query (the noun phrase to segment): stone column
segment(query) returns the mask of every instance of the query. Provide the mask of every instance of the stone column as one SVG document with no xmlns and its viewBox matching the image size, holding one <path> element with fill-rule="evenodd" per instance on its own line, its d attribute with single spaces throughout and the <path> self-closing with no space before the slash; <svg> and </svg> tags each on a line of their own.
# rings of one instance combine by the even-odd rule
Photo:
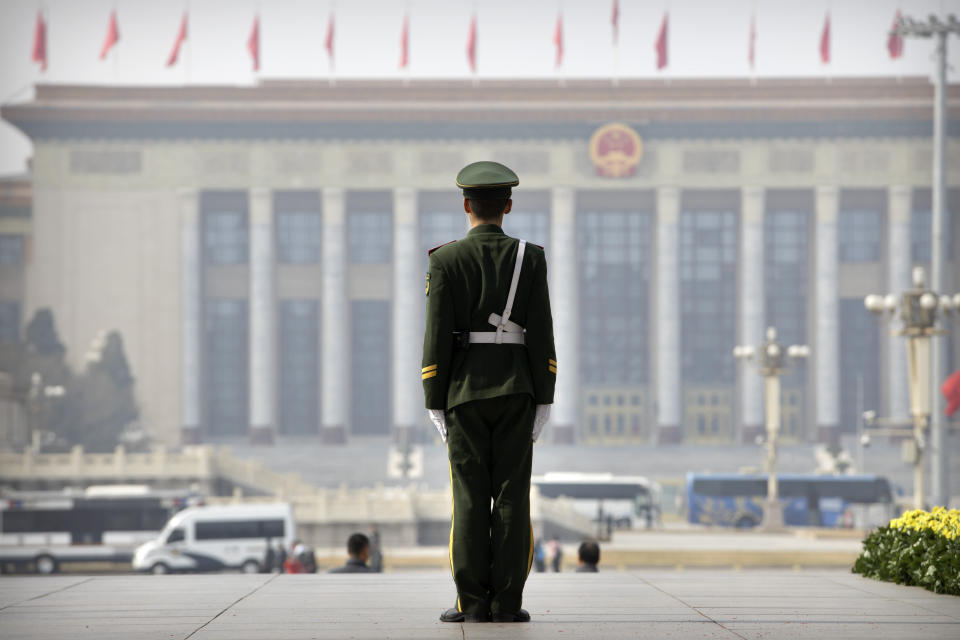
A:
<svg viewBox="0 0 960 640">
<path fill-rule="evenodd" d="M 402 187 L 394 190 L 393 289 L 392 332 L 392 397 L 394 440 L 400 446 L 415 442 L 419 435 L 417 427 L 423 423 L 425 413 L 423 409 L 421 379 L 419 375 L 422 343 L 422 336 L 418 330 L 418 322 L 423 304 L 423 288 L 422 259 L 419 251 L 417 193 L 413 188 Z"/>
<path fill-rule="evenodd" d="M 274 371 L 274 258 L 272 194 L 270 189 L 257 187 L 250 190 L 250 265 L 249 288 L 249 412 L 250 416 L 249 437 L 252 444 L 272 444 L 274 437 L 274 406 L 275 402 Z"/>
<path fill-rule="evenodd" d="M 839 203 L 839 189 L 835 186 L 821 186 L 816 189 L 815 213 L 816 219 L 815 289 L 816 319 L 816 341 L 812 352 L 815 362 L 816 382 L 815 386 L 817 437 L 820 442 L 831 442 L 838 439 L 839 415 L 839 339 L 838 276 L 837 220 Z"/>
<path fill-rule="evenodd" d="M 345 194 L 342 188 L 332 187 L 323 189 L 322 199 L 323 219 L 322 242 L 322 282 L 321 359 L 322 363 L 321 384 L 321 439 L 323 443 L 345 444 L 348 420 L 350 367 L 348 356 L 349 340 L 349 300 L 347 291 Z"/>
<path fill-rule="evenodd" d="M 658 439 L 659 443 L 677 443 L 683 439 L 683 429 L 680 328 L 680 281 L 678 260 L 679 248 L 678 228 L 680 209 L 680 191 L 677 187 L 665 186 L 657 189 L 657 234 L 655 295 L 656 305 L 656 378 Z"/>
<path fill-rule="evenodd" d="M 889 188 L 888 197 L 887 235 L 888 245 L 888 274 L 887 291 L 898 295 L 911 288 L 911 266 L 910 220 L 912 205 L 912 188 L 905 185 L 894 185 Z M 909 387 L 907 377 L 907 361 L 906 340 L 901 336 L 889 336 L 886 386 L 889 405 L 887 409 L 889 417 L 895 420 L 904 421 L 909 420 Z"/>
<path fill-rule="evenodd" d="M 742 222 L 740 270 L 741 301 L 739 323 L 739 344 L 750 345 L 759 345 L 764 341 L 765 331 L 764 235 L 765 189 L 755 186 L 745 186 L 742 190 Z M 758 435 L 764 433 L 764 415 L 763 380 L 754 366 L 741 367 L 741 431 L 739 441 L 752 443 Z"/>
<path fill-rule="evenodd" d="M 195 444 L 202 441 L 201 398 L 200 391 L 202 362 L 201 357 L 201 278 L 199 196 L 197 189 L 185 188 L 178 191 L 180 222 L 180 254 L 181 372 L 181 443 L 186 444 Z"/>
<path fill-rule="evenodd" d="M 548 275 L 558 367 L 556 392 L 549 425 L 546 432 L 554 443 L 573 444 L 577 438 L 580 413 L 579 358 L 578 345 L 579 315 L 580 311 L 577 301 L 578 275 L 577 260 L 575 194 L 570 187 L 554 187 L 551 193 L 551 255 L 548 261 Z"/>
</svg>

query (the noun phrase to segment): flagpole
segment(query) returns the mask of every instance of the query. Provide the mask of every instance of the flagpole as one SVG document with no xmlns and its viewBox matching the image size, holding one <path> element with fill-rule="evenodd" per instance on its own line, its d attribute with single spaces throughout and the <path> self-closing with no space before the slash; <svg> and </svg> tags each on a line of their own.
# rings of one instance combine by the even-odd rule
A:
<svg viewBox="0 0 960 640">
<path fill-rule="evenodd" d="M 114 43 L 111 47 L 114 57 L 114 83 L 119 85 L 119 47 L 118 45 L 119 39 L 118 35 L 118 42 Z M 113 16 L 116 20 L 117 28 L 119 34 L 119 28 L 118 24 L 119 22 L 117 8 L 118 2 L 115 0 L 113 4 Z"/>
</svg>

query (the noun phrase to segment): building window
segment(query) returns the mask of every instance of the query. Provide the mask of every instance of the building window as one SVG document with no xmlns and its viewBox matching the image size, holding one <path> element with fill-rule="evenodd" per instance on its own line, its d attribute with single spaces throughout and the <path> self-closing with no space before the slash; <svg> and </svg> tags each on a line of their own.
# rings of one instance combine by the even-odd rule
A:
<svg viewBox="0 0 960 640">
<path fill-rule="evenodd" d="M 930 263 L 932 247 L 932 212 L 928 210 L 914 210 L 911 219 L 910 224 L 911 262 L 916 263 Z M 944 259 L 948 260 L 953 259 L 954 255 L 952 237 L 952 216 L 947 211 L 943 221 L 942 235 L 946 238 Z"/>
<path fill-rule="evenodd" d="M 876 262 L 880 260 L 882 235 L 883 217 L 879 210 L 846 210 L 839 213 L 837 225 L 838 251 L 838 258 L 841 263 L 851 263 Z"/>
<path fill-rule="evenodd" d="M 248 260 L 248 220 L 246 211 L 206 211 L 203 215 L 203 236 L 205 263 L 209 265 L 231 265 L 246 264 Z"/>
<path fill-rule="evenodd" d="M 736 319 L 737 215 L 730 211 L 687 211 L 680 215 L 680 254 L 679 258 L 681 321 L 681 374 L 685 383 L 722 383 L 731 385 L 735 377 L 734 362 L 730 350 L 736 342 L 735 323 Z"/>
<path fill-rule="evenodd" d="M 21 234 L 0 234 L 0 265 L 5 266 L 14 266 L 23 265 L 25 261 L 25 237 Z"/>
<path fill-rule="evenodd" d="M 808 260 L 808 213 L 803 211 L 778 210 L 766 212 L 764 223 L 764 268 L 765 316 L 767 326 L 776 327 L 778 342 L 786 345 L 807 343 L 806 321 L 808 294 L 807 276 Z M 803 388 L 805 378 L 802 367 L 793 366 L 788 369 L 782 380 L 785 387 Z"/>
<path fill-rule="evenodd" d="M 390 301 L 380 300 L 354 300 L 351 304 L 351 417 L 352 433 L 356 435 L 389 435 L 391 428 L 391 333 L 390 326 L 391 316 Z"/>
<path fill-rule="evenodd" d="M 205 308 L 206 316 L 204 341 L 205 347 L 205 370 L 204 393 L 206 400 L 206 427 L 209 435 L 242 435 L 248 432 L 248 305 L 246 300 L 226 299 L 207 299 Z"/>
<path fill-rule="evenodd" d="M 19 301 L 0 301 L 0 343 L 13 343 L 19 341 L 21 317 L 20 319 L 21 307 Z"/>
<path fill-rule="evenodd" d="M 276 242 L 277 262 L 284 264 L 315 264 L 320 262 L 321 240 L 321 214 L 317 212 L 303 212 L 288 211 L 276 213 L 275 219 L 276 229 Z"/>
<path fill-rule="evenodd" d="M 519 238 L 538 245 L 547 250 L 549 246 L 550 234 L 550 215 L 548 211 L 519 210 L 515 209 L 504 217 L 503 228 L 508 235 Z"/>
<path fill-rule="evenodd" d="M 465 213 L 461 211 L 429 211 L 420 213 L 419 220 L 420 241 L 424 257 L 424 267 L 426 271 L 428 261 L 427 252 L 431 249 L 464 237 L 468 230 L 468 220 Z"/>
<path fill-rule="evenodd" d="M 622 384 L 644 384 L 648 382 L 649 356 L 648 333 L 649 335 L 651 214 L 647 212 L 581 212 L 577 217 L 577 233 L 579 266 L 580 326 L 580 374 L 585 385 Z"/>
<path fill-rule="evenodd" d="M 279 306 L 279 432 L 286 434 L 312 434 L 318 432 L 319 347 L 318 338 L 319 333 L 318 304 L 316 300 L 281 300 Z"/>
<path fill-rule="evenodd" d="M 839 338 L 840 364 L 840 430 L 846 432 L 855 432 L 860 418 L 860 412 L 866 410 L 880 411 L 879 400 L 879 347 L 880 325 L 863 306 L 863 298 L 841 298 L 840 303 L 840 334 Z"/>
<path fill-rule="evenodd" d="M 390 263 L 392 259 L 392 211 L 355 211 L 348 213 L 347 218 L 348 227 L 347 231 L 348 239 L 349 261 L 354 264 L 379 264 Z"/>
</svg>

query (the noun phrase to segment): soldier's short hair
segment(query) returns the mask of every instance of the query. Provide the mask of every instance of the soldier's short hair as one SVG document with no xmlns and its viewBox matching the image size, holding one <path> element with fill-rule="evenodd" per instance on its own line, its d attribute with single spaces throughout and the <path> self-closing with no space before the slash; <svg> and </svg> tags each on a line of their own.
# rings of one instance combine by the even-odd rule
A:
<svg viewBox="0 0 960 640">
<path fill-rule="evenodd" d="M 600 553 L 599 545 L 595 542 L 591 541 L 585 541 L 580 546 L 578 550 L 579 559 L 586 564 L 596 565 L 599 561 Z"/>
<path fill-rule="evenodd" d="M 498 198 L 496 199 L 468 199 L 471 210 L 476 218 L 480 220 L 489 220 L 496 221 L 506 208 L 509 198 Z"/>
</svg>

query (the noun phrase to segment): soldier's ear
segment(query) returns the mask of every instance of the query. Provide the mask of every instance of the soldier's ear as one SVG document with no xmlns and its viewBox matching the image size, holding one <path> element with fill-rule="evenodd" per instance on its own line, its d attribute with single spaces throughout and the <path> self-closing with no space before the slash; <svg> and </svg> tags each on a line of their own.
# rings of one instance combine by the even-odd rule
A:
<svg viewBox="0 0 960 640">
<path fill-rule="evenodd" d="M 468 199 L 464 198 L 463 205 L 465 213 L 470 214 L 472 213 Z"/>
<path fill-rule="evenodd" d="M 503 212 L 505 214 L 511 213 L 510 212 L 512 208 L 512 199 L 508 199 Z"/>
</svg>

